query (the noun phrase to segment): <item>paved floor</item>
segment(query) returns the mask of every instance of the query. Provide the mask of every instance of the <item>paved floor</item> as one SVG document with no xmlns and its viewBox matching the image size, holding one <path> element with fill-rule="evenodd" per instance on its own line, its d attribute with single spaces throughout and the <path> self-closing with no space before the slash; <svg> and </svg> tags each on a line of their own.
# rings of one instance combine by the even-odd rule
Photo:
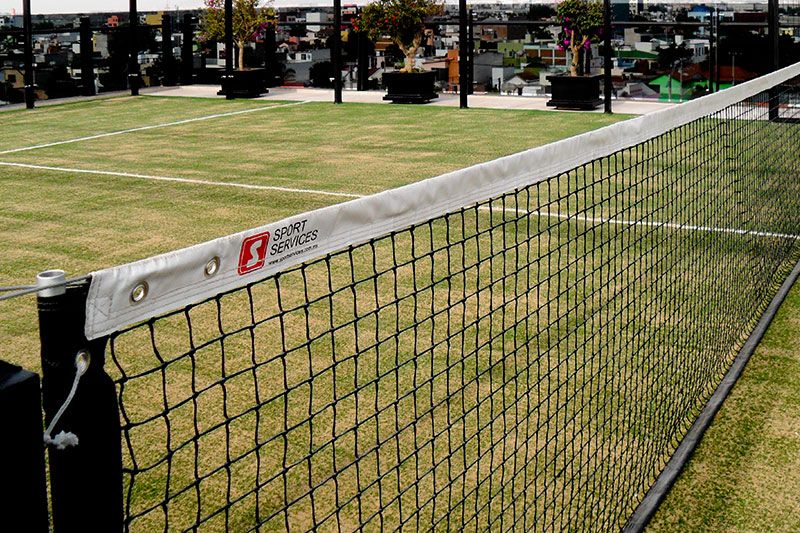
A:
<svg viewBox="0 0 800 533">
<path fill-rule="evenodd" d="M 536 110 L 555 110 L 546 106 L 547 97 L 520 96 L 505 96 L 485 94 L 474 94 L 469 96 L 469 106 L 476 108 Z M 333 89 L 279 87 L 270 89 L 268 94 L 258 99 L 262 100 L 305 101 L 333 102 Z M 217 95 L 219 85 L 190 85 L 174 87 L 154 87 L 141 89 L 141 95 L 151 95 L 185 97 L 224 98 Z M 612 106 L 614 113 L 640 115 L 679 105 L 655 101 L 625 99 L 614 100 Z M 384 91 L 352 91 L 343 91 L 343 101 L 361 103 L 390 103 L 383 100 Z M 87 100 L 101 99 L 127 95 L 128 91 L 116 91 L 89 97 L 76 97 L 38 101 L 35 107 L 40 107 Z M 458 107 L 460 102 L 458 94 L 440 94 L 439 98 L 427 105 L 435 106 Z M 0 112 L 24 108 L 24 104 L 0 105 Z M 592 112 L 602 113 L 604 108 L 600 107 Z"/>
<path fill-rule="evenodd" d="M 482 94 L 474 94 L 469 97 L 469 106 L 477 108 L 541 110 L 554 110 L 546 105 L 548 98 L 544 97 L 514 96 L 506 96 Z M 333 91 L 329 89 L 305 88 L 280 88 L 270 88 L 268 94 L 258 99 L 263 100 L 308 101 L 333 101 Z M 219 89 L 219 85 L 191 85 L 180 87 L 152 88 L 143 90 L 141 94 L 155 94 L 162 96 L 222 98 L 216 94 Z M 671 107 L 677 104 L 627 99 L 613 101 L 612 108 L 615 113 L 640 115 Z M 388 103 L 382 99 L 385 93 L 381 91 L 343 91 L 343 102 L 372 103 Z M 455 107 L 459 107 L 459 94 L 440 94 L 440 98 L 427 105 Z M 593 112 L 604 112 L 601 107 Z"/>
</svg>

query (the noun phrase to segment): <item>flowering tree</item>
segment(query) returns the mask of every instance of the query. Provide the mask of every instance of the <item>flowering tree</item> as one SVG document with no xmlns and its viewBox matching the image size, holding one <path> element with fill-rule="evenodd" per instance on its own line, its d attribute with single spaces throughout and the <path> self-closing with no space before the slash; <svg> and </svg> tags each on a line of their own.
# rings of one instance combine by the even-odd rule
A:
<svg viewBox="0 0 800 533">
<path fill-rule="evenodd" d="M 422 40 L 425 28 L 425 19 L 441 12 L 443 6 L 436 0 L 377 0 L 365 6 L 359 17 L 354 23 L 354 30 L 366 32 L 370 39 L 374 40 L 384 35 L 389 37 L 401 50 L 405 57 L 405 65 L 401 72 L 412 72 L 414 64 L 414 58 Z"/>
<path fill-rule="evenodd" d="M 258 36 L 275 18 L 271 8 L 261 6 L 261 0 L 233 0 L 233 39 L 238 49 L 238 69 L 243 71 L 245 67 L 244 58 L 244 50 L 248 42 L 254 41 Z M 201 16 L 201 33 L 200 38 L 204 41 L 225 39 L 225 17 L 224 0 L 205 0 L 206 8 Z M 233 59 L 227 57 L 225 61 Z"/>
<path fill-rule="evenodd" d="M 570 49 L 572 56 L 572 63 L 570 69 L 570 76 L 577 76 L 577 70 L 581 48 L 588 49 L 592 42 L 598 42 L 602 34 L 603 22 L 603 8 L 600 2 L 592 0 L 563 0 L 556 6 L 556 14 L 562 26 L 562 30 L 559 35 L 558 42 L 559 49 Z"/>
</svg>

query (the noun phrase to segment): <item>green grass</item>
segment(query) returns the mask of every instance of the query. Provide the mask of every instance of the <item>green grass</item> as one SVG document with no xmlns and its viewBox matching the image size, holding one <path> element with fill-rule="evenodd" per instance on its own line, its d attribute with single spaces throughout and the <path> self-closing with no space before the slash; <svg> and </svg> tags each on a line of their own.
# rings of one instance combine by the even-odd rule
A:
<svg viewBox="0 0 800 533">
<path fill-rule="evenodd" d="M 796 531 L 800 529 L 800 435 L 800 307 L 800 285 L 796 285 L 790 292 L 756 351 L 687 466 L 678 479 L 649 526 L 649 531 L 688 531 L 707 532 L 730 531 Z"/>
<path fill-rule="evenodd" d="M 204 530 L 246 529 L 272 515 L 264 530 L 353 527 L 359 524 L 425 528 L 448 518 L 470 530 L 530 527 L 613 529 L 624 523 L 727 368 L 798 249 L 785 239 L 632 224 L 613 224 L 537 215 L 537 208 L 554 214 L 794 231 L 799 193 L 791 158 L 752 157 L 782 134 L 791 147 L 792 128 L 754 123 L 734 155 L 708 151 L 703 141 L 718 134 L 716 121 L 682 130 L 683 139 L 659 160 L 650 158 L 652 146 L 629 150 L 600 165 L 554 177 L 493 201 L 309 264 L 112 337 L 106 369 L 119 384 L 124 410 L 125 466 L 144 470 L 126 473 L 133 530 L 189 529 L 199 512 Z M 63 268 L 74 274 L 142 258 L 341 201 L 320 192 L 374 193 L 592 129 L 622 118 L 590 114 L 445 109 L 432 107 L 310 104 L 268 108 L 259 103 L 157 98 L 127 98 L 4 115 L 0 150 L 241 109 L 257 112 L 0 155 L 0 161 L 48 166 L 318 190 L 300 193 L 153 181 L 141 178 L 0 166 L 0 281 L 23 284 L 44 268 Z M 34 308 L 18 301 L 4 307 L 2 358 L 38 368 Z"/>
</svg>

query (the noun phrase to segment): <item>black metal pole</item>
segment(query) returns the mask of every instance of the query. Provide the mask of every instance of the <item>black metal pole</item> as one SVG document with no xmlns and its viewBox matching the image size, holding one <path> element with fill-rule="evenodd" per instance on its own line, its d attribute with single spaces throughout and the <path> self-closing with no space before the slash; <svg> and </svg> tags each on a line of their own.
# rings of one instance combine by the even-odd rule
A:
<svg viewBox="0 0 800 533">
<path fill-rule="evenodd" d="M 138 39 L 138 17 L 137 0 L 129 0 L 129 69 L 128 77 L 130 90 L 132 96 L 137 96 L 139 92 L 140 79 L 139 78 L 138 47 L 137 43 Z"/>
<path fill-rule="evenodd" d="M 474 30 L 474 14 L 472 9 L 468 9 L 468 40 L 467 38 L 468 45 L 467 49 L 468 65 L 467 73 L 468 79 L 468 93 L 469 95 L 473 94 L 474 90 L 473 78 L 474 74 L 474 53 L 475 49 Z"/>
<path fill-rule="evenodd" d="M 186 85 L 191 84 L 193 80 L 194 54 L 193 49 L 194 34 L 193 29 L 193 15 L 189 14 L 185 14 L 183 18 L 181 52 L 181 84 Z"/>
<path fill-rule="evenodd" d="M 721 40 L 719 18 L 719 10 L 714 11 L 714 20 L 716 44 L 714 51 L 715 56 L 714 57 L 715 72 L 714 76 L 715 80 L 715 90 L 718 91 L 720 90 L 720 79 L 721 75 L 719 58 L 719 48 Z"/>
<path fill-rule="evenodd" d="M 775 71 L 780 68 L 779 47 L 779 5 L 778 0 L 769 0 L 768 5 L 768 22 L 769 29 L 768 33 L 769 41 L 769 59 L 771 71 Z M 771 88 L 769 94 L 770 98 L 769 109 L 769 116 L 770 120 L 778 120 L 779 112 L 778 92 L 776 88 Z"/>
<path fill-rule="evenodd" d="M 469 81 L 468 46 L 468 21 L 467 4 L 466 0 L 459 0 L 459 86 L 460 108 L 464 109 L 468 108 Z"/>
<path fill-rule="evenodd" d="M 82 94 L 85 96 L 91 96 L 95 94 L 95 84 L 93 62 L 93 48 L 92 33 L 89 16 L 80 18 L 80 54 L 81 74 Z"/>
<path fill-rule="evenodd" d="M 715 62 L 716 46 L 717 46 L 713 23 L 714 17 L 713 10 L 708 22 L 709 42 L 709 49 L 708 62 L 709 72 L 708 76 L 709 80 L 708 87 L 709 92 L 715 92 L 714 82 L 715 80 Z"/>
<path fill-rule="evenodd" d="M 75 395 L 52 431 L 52 437 L 63 431 L 74 434 L 78 440 L 77 444 L 60 449 L 53 445 L 48 445 L 53 528 L 56 533 L 71 531 L 121 531 L 123 517 L 121 439 L 118 407 L 115 386 L 104 370 L 106 337 L 89 342 L 84 336 L 85 310 L 88 285 L 79 287 L 53 288 L 40 291 L 37 302 L 39 316 L 42 368 L 42 391 L 45 422 L 48 426 L 67 398 L 74 382 L 79 359 L 88 364 L 78 383 Z M 52 271 L 39 274 L 39 280 L 63 278 L 63 271 Z"/>
<path fill-rule="evenodd" d="M 2 476 L 0 483 L 0 500 L 7 511 L 4 521 L 12 530 L 15 522 L 26 530 L 43 533 L 48 531 L 49 523 L 47 506 L 46 479 L 42 430 L 40 383 L 39 376 L 14 365 L 0 361 L 0 426 L 7 432 L 8 438 L 0 439 L 0 469 Z"/>
<path fill-rule="evenodd" d="M 612 113 L 612 79 L 611 75 L 612 65 L 612 54 L 611 35 L 612 31 L 611 16 L 611 9 L 610 0 L 604 0 L 604 25 L 603 29 L 604 35 L 604 50 L 603 54 L 604 58 L 604 112 L 609 114 Z"/>
<path fill-rule="evenodd" d="M 227 100 L 234 100 L 233 87 L 233 80 L 234 58 L 235 54 L 233 42 L 233 0 L 225 0 L 225 73 L 222 82 L 222 88 Z"/>
<path fill-rule="evenodd" d="M 280 81 L 280 71 L 279 64 L 276 58 L 277 47 L 275 26 L 271 25 L 265 30 L 265 64 L 267 75 L 268 87 L 273 87 L 279 85 Z"/>
<path fill-rule="evenodd" d="M 161 29 L 162 35 L 162 71 L 163 69 L 161 84 L 164 86 L 170 86 L 175 85 L 173 48 L 172 29 L 172 17 L 168 14 L 162 14 L 162 25 Z"/>
<path fill-rule="evenodd" d="M 27 109 L 33 109 L 35 96 L 34 87 L 33 55 L 31 7 L 30 0 L 23 0 L 23 4 L 24 60 L 24 96 Z"/>
<path fill-rule="evenodd" d="M 333 6 L 334 14 L 332 42 L 332 47 L 334 78 L 333 82 L 334 94 L 334 103 L 338 104 L 342 103 L 342 79 L 341 35 L 341 28 L 342 24 L 341 13 L 341 0 L 334 0 Z"/>
</svg>

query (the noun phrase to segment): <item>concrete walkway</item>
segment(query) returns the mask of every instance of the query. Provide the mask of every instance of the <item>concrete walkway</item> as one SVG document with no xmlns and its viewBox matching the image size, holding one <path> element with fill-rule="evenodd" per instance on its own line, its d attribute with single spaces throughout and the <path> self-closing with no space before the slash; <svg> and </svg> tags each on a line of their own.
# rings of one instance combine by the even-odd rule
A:
<svg viewBox="0 0 800 533">
<path fill-rule="evenodd" d="M 555 111 L 552 107 L 546 107 L 547 97 L 515 96 L 506 96 L 483 94 L 474 94 L 469 96 L 469 106 L 477 108 L 534 110 L 542 110 Z M 276 87 L 269 89 L 269 93 L 257 100 L 307 101 L 324 102 L 333 102 L 333 89 Z M 143 90 L 141 94 L 182 97 L 224 98 L 216 94 L 219 89 L 219 85 L 190 85 L 179 87 L 162 87 Z M 613 100 L 612 106 L 614 113 L 640 115 L 678 105 L 653 101 L 627 99 Z M 382 91 L 343 91 L 343 101 L 350 103 L 389 103 L 382 99 L 386 92 Z M 438 106 L 459 107 L 459 94 L 440 94 L 439 98 L 427 105 Z M 602 113 L 604 108 L 600 107 L 592 112 Z"/>
</svg>

